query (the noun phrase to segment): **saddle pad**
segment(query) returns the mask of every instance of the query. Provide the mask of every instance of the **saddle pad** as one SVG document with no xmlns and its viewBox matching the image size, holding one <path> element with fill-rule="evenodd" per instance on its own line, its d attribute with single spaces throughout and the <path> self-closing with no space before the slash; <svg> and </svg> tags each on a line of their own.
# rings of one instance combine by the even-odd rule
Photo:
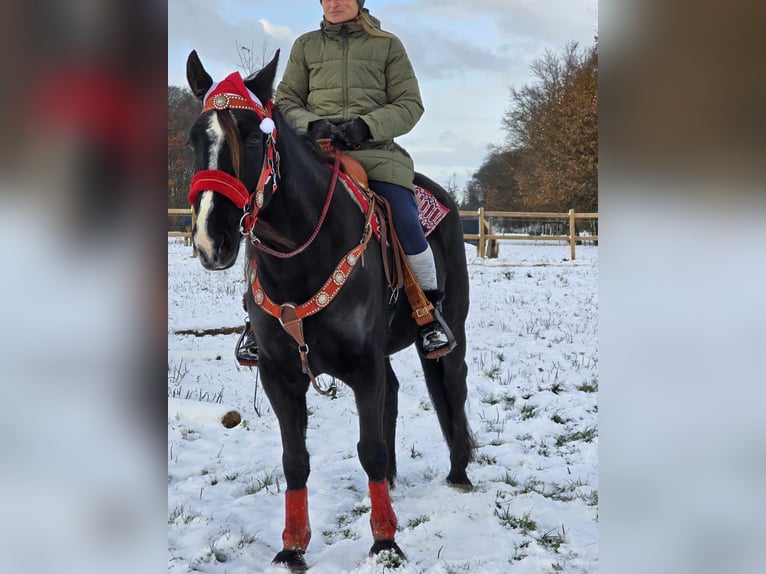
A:
<svg viewBox="0 0 766 574">
<path fill-rule="evenodd" d="M 427 237 L 444 218 L 449 211 L 430 191 L 418 185 L 414 185 L 415 194 L 419 209 L 419 220 Z M 339 177 L 347 191 L 357 204 L 363 213 L 366 213 L 368 204 L 366 197 L 357 187 L 347 174 L 340 172 Z M 379 224 L 375 216 L 373 223 L 373 230 L 377 239 L 380 239 Z"/>
<path fill-rule="evenodd" d="M 345 172 L 338 172 L 339 179 L 351 197 L 355 202 L 362 212 L 366 215 L 369 207 L 369 203 L 363 192 L 359 189 L 351 178 Z M 378 241 L 380 238 L 380 222 L 379 222 L 376 214 L 374 214 L 372 220 L 373 233 Z"/>
<path fill-rule="evenodd" d="M 420 207 L 419 216 L 420 222 L 424 229 L 426 237 L 430 234 L 447 214 L 450 210 L 436 199 L 434 195 L 428 190 L 415 184 L 415 195 Z"/>
</svg>

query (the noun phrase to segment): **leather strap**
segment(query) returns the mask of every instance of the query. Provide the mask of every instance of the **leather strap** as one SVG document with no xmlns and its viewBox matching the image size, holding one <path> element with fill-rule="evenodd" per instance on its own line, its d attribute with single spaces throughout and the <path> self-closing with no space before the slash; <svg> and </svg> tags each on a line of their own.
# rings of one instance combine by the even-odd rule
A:
<svg viewBox="0 0 766 574">
<path fill-rule="evenodd" d="M 291 304 L 287 303 L 281 306 L 281 314 L 279 318 L 280 324 L 287 333 L 291 335 L 298 345 L 298 349 L 301 361 L 302 372 L 309 375 L 310 371 L 308 364 L 308 347 L 305 343 L 303 331 L 302 319 L 298 317 L 295 306 Z"/>
<path fill-rule="evenodd" d="M 415 278 L 408 261 L 405 256 L 402 260 L 402 266 L 404 273 L 404 284 L 405 292 L 412 309 L 412 315 L 419 327 L 435 321 L 433 311 L 434 307 L 426 297 L 421 287 Z"/>
</svg>

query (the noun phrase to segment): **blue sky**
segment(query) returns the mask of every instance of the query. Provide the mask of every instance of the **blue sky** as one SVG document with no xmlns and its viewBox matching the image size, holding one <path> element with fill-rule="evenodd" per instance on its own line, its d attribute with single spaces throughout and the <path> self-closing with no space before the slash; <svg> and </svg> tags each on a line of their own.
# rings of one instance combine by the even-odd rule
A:
<svg viewBox="0 0 766 574">
<path fill-rule="evenodd" d="M 445 186 L 453 173 L 461 189 L 486 156 L 488 145 L 503 143 L 501 120 L 509 105 L 509 89 L 533 82 L 528 66 L 548 48 L 558 54 L 569 41 L 578 41 L 582 47 L 590 46 L 597 32 L 598 0 L 366 0 L 365 7 L 380 20 L 384 29 L 397 35 L 404 43 L 418 78 L 426 111 L 421 120 L 409 134 L 397 139 L 413 157 L 417 169 Z M 278 73 L 280 78 L 294 37 L 318 27 L 322 14 L 319 0 L 168 0 L 168 84 L 186 86 L 185 63 L 189 52 L 195 48 L 208 71 L 216 80 L 241 67 L 236 45 L 251 49 L 259 62 L 264 52 L 269 56 L 279 47 L 282 51 Z"/>
</svg>

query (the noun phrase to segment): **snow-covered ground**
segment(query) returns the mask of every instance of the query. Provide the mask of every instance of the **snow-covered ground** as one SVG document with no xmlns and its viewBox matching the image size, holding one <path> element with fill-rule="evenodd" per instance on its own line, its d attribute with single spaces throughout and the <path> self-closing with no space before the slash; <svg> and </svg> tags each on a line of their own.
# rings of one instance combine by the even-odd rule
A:
<svg viewBox="0 0 766 574">
<path fill-rule="evenodd" d="M 341 383 L 336 401 L 309 391 L 308 445 L 312 468 L 308 483 L 312 539 L 305 558 L 313 574 L 402 572 L 406 574 L 596 572 L 598 568 L 598 336 L 597 313 L 598 247 L 577 246 L 577 261 L 570 261 L 567 243 L 501 241 L 499 259 L 478 260 L 473 246 L 466 245 L 471 285 L 471 308 L 467 323 L 468 417 L 480 447 L 468 473 L 476 488 L 472 493 L 459 492 L 445 485 L 449 454 L 430 403 L 414 347 L 398 354 L 392 361 L 401 383 L 397 434 L 398 484 L 391 493 L 400 528 L 396 539 L 409 561 L 395 570 L 390 563 L 366 557 L 371 544 L 367 479 L 356 456 L 357 420 L 352 394 Z M 221 273 L 205 271 L 180 240 L 168 240 L 168 573 L 196 571 L 226 574 L 284 571 L 268 565 L 281 546 L 284 481 L 281 468 L 281 447 L 277 422 L 256 380 L 256 371 L 239 367 L 232 357 L 237 334 L 198 336 L 176 334 L 176 331 L 239 327 L 242 321 L 241 295 L 245 287 L 241 264 Z M 241 412 L 242 424 L 227 430 L 219 418 L 230 409 Z"/>
</svg>

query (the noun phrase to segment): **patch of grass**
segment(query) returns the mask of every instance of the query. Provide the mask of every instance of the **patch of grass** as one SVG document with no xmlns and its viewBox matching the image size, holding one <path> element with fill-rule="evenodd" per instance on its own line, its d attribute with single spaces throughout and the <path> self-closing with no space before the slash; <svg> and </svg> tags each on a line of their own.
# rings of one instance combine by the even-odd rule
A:
<svg viewBox="0 0 766 574">
<path fill-rule="evenodd" d="M 185 389 L 180 384 L 168 389 L 168 396 L 175 398 L 183 398 L 187 400 L 196 400 L 200 402 L 208 402 L 220 404 L 223 402 L 223 388 L 216 392 L 204 391 L 201 389 Z"/>
<path fill-rule="evenodd" d="M 494 366 L 489 369 L 485 371 L 484 370 L 485 377 L 486 376 L 491 380 L 495 380 L 499 378 L 501 370 L 499 366 Z"/>
<path fill-rule="evenodd" d="M 279 493 L 280 489 L 278 475 L 278 471 L 276 469 L 269 471 L 263 471 L 262 476 L 257 477 L 251 481 L 249 485 L 245 487 L 245 495 L 250 495 L 258 493 L 262 490 L 266 490 L 268 493 L 271 487 L 275 487 L 276 492 Z"/>
<path fill-rule="evenodd" d="M 565 542 L 565 533 L 563 525 L 562 525 L 560 534 L 558 531 L 554 532 L 555 529 L 548 531 L 536 539 L 539 545 L 548 550 L 551 550 L 556 553 L 558 553 L 559 549 Z"/>
<path fill-rule="evenodd" d="M 183 359 L 181 359 L 178 364 L 172 364 L 168 363 L 168 383 L 171 385 L 177 386 L 180 393 L 180 387 L 178 387 L 189 371 L 188 366 L 185 364 Z M 175 388 L 168 392 L 168 396 L 181 396 L 175 394 Z"/>
<path fill-rule="evenodd" d="M 413 529 L 420 525 L 430 521 L 430 516 L 426 515 L 421 515 L 409 520 L 407 524 L 407 528 Z"/>
<path fill-rule="evenodd" d="M 514 553 L 511 559 L 515 561 L 520 561 L 527 557 L 527 554 L 523 550 L 529 547 L 530 542 L 531 541 L 527 540 L 518 545 L 514 544 Z"/>
<path fill-rule="evenodd" d="M 597 429 L 594 427 L 589 427 L 581 431 L 577 431 L 569 433 L 565 433 L 557 436 L 555 443 L 557 447 L 561 447 L 570 442 L 579 441 L 588 443 L 593 441 L 593 440 L 597 435 Z"/>
<path fill-rule="evenodd" d="M 503 526 L 520 531 L 521 534 L 528 534 L 537 530 L 537 523 L 531 518 L 529 511 L 521 516 L 516 516 L 510 513 L 510 509 L 499 507 L 495 509 L 495 514 L 498 518 Z"/>
<path fill-rule="evenodd" d="M 548 457 L 550 456 L 550 452 L 548 444 L 541 440 L 538 444 L 537 453 L 541 456 Z"/>
<path fill-rule="evenodd" d="M 477 457 L 476 462 L 480 465 L 484 466 L 485 465 L 496 465 L 497 461 L 496 457 L 483 453 Z"/>
<path fill-rule="evenodd" d="M 479 418 L 485 423 L 487 432 L 497 434 L 497 440 L 500 440 L 500 436 L 504 431 L 506 423 L 506 420 L 500 416 L 499 409 L 496 408 L 496 416 L 492 419 L 487 418 L 483 411 L 479 414 Z"/>
<path fill-rule="evenodd" d="M 581 384 L 575 388 L 580 391 L 588 393 L 594 393 L 598 392 L 598 383 L 597 378 L 593 377 L 590 382 Z"/>
<path fill-rule="evenodd" d="M 506 471 L 501 479 L 501 481 L 513 487 L 519 486 L 518 485 L 518 481 L 516 477 L 511 473 Z"/>
<path fill-rule="evenodd" d="M 543 482 L 535 478 L 530 478 L 522 484 L 518 492 L 520 494 L 535 493 L 542 494 L 544 491 L 543 486 Z"/>
<path fill-rule="evenodd" d="M 493 393 L 490 394 L 483 397 L 482 396 L 481 402 L 490 405 L 494 405 L 499 403 L 500 399 L 496 397 Z"/>
<path fill-rule="evenodd" d="M 353 519 L 349 514 L 344 514 L 337 517 L 336 522 L 336 529 L 332 530 L 328 529 L 322 531 L 322 535 L 329 541 L 332 541 L 336 539 L 356 539 L 357 537 L 352 526 Z"/>
<path fill-rule="evenodd" d="M 177 505 L 168 515 L 168 525 L 177 524 L 188 524 L 195 520 L 199 515 L 192 513 L 186 509 L 183 505 Z"/>
<path fill-rule="evenodd" d="M 352 510 L 352 514 L 356 516 L 361 516 L 371 511 L 371 507 L 362 503 L 357 503 Z"/>
<path fill-rule="evenodd" d="M 405 565 L 405 561 L 394 550 L 383 550 L 376 555 L 375 560 L 376 564 L 383 566 L 384 570 L 388 568 L 397 569 Z"/>
<path fill-rule="evenodd" d="M 520 412 L 522 420 L 527 420 L 535 417 L 537 413 L 537 407 L 530 404 L 526 404 L 521 407 Z"/>
<path fill-rule="evenodd" d="M 588 506 L 598 506 L 598 490 L 594 489 L 587 493 L 579 496 L 579 498 L 585 501 Z"/>
</svg>

